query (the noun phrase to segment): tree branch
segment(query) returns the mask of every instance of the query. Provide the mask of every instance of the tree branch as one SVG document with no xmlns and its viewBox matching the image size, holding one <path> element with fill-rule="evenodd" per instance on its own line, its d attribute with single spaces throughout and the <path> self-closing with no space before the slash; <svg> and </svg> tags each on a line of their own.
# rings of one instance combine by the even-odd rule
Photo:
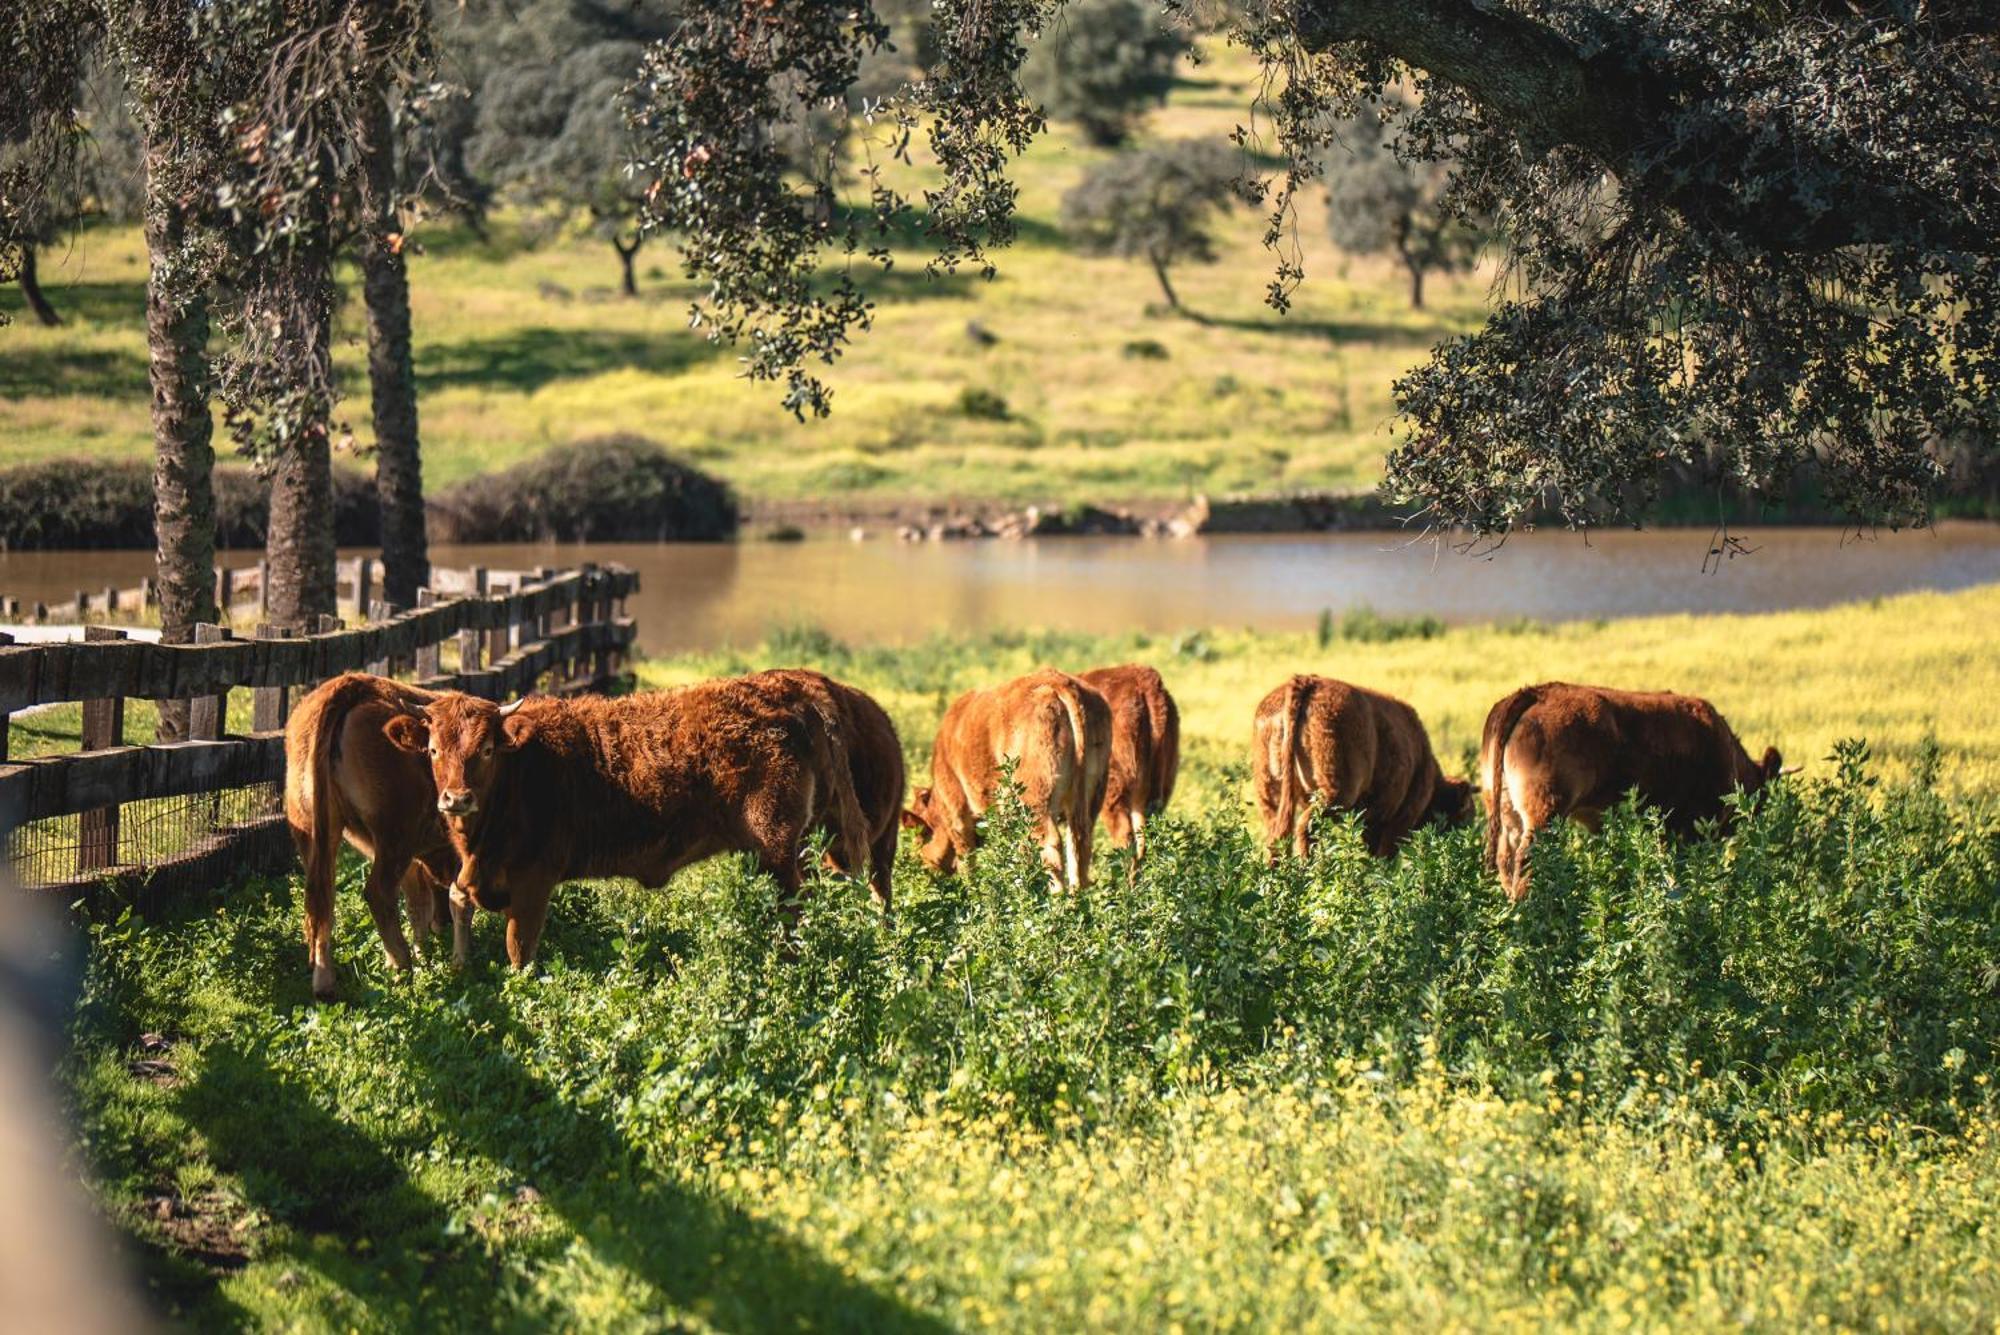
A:
<svg viewBox="0 0 2000 1335">
<path fill-rule="evenodd" d="M 1482 7 L 1471 0 L 1299 0 L 1293 25 L 1302 44 L 1315 52 L 1343 43 L 1361 43 L 1458 86 L 1517 134 L 1535 156 L 1562 144 L 1577 147 L 1611 170 L 1628 160 L 1642 131 L 1643 114 L 1631 85 L 1608 81 L 1562 34 L 1517 13 Z"/>
<path fill-rule="evenodd" d="M 1737 235 L 1778 254 L 1812 255 L 1850 246 L 1910 241 L 1912 217 L 1921 218 L 1927 242 L 1936 250 L 1982 255 L 2000 254 L 2000 229 L 1990 224 L 2000 202 L 1990 184 L 1969 199 L 1946 200 L 1891 171 L 1820 160 L 1816 176 L 1841 183 L 1837 209 L 1828 194 L 1731 188 L 1773 171 L 1773 146 L 1764 127 L 1741 118 L 1711 117 L 1692 135 L 1674 121 L 1689 110 L 1670 94 L 1666 72 L 1652 73 L 1638 41 L 1587 56 L 1559 32 L 1524 15 L 1468 0 L 1297 0 L 1293 30 L 1309 51 L 1350 43 L 1422 70 L 1459 88 L 1536 158 L 1561 145 L 1573 148 L 1658 202 L 1667 204 L 1699 228 Z M 1935 21 L 1929 17 L 1907 24 L 1898 40 L 1927 42 L 1938 53 L 1967 34 L 1964 14 L 1949 5 Z M 1783 151 L 1783 165 L 1798 176 L 1821 151 L 1796 134 Z"/>
</svg>

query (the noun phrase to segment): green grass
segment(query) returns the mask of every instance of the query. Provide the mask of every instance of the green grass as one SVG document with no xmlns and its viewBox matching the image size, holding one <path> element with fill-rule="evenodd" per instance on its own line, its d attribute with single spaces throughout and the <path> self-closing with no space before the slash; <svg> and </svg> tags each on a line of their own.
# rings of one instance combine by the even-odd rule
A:
<svg viewBox="0 0 2000 1335">
<path fill-rule="evenodd" d="M 1017 812 L 1001 810 L 971 874 L 938 879 L 903 852 L 893 925 L 850 883 L 818 884 L 792 961 L 778 956 L 772 886 L 735 859 L 704 863 L 661 892 L 575 886 L 560 897 L 537 975 L 505 974 L 496 922 L 482 922 L 474 968 L 388 976 L 346 868 L 337 948 L 348 1005 L 311 1005 L 293 881 L 256 882 L 146 927 L 128 919 L 94 928 L 76 1045 L 65 1067 L 85 1161 L 106 1212 L 138 1240 L 155 1303 L 193 1325 L 342 1329 L 1153 1329 L 1534 1326 L 1927 1329 L 1989 1325 L 2000 1308 L 1991 1205 L 2000 1177 L 1992 1071 L 2000 1035 L 2000 787 L 1990 713 L 1959 707 L 1991 693 L 1993 591 L 1796 615 L 1404 636 L 1357 622 L 1355 639 L 1199 637 L 1170 642 L 1020 636 L 852 651 L 804 630 L 774 640 L 755 662 L 820 662 L 882 696 L 916 753 L 945 695 L 1041 658 L 1079 665 L 1143 651 L 1185 704 L 1189 772 L 1144 869 L 1110 858 L 1085 898 L 1050 897 Z M 1781 786 L 1727 838 L 1679 845 L 1629 807 L 1594 838 L 1573 830 L 1539 844 L 1535 895 L 1511 910 L 1480 866 L 1479 830 L 1424 831 L 1395 862 L 1376 862 L 1338 822 L 1309 864 L 1263 865 L 1239 803 L 1240 751 L 1255 694 L 1293 667 L 1335 667 L 1453 713 L 1523 661 L 1631 681 L 1667 669 L 1815 761 L 1814 739 L 1934 728 L 1935 741 L 1883 764 L 1852 747 Z M 1841 725 L 1825 679 L 1839 666 L 1870 706 Z M 652 665 L 656 682 L 747 664 L 707 657 Z M 1725 647 L 1756 663 L 1734 686 Z M 1956 653 L 1957 678 L 1923 655 Z"/>
<path fill-rule="evenodd" d="M 1260 217 L 1244 211 L 1226 223 L 1219 264 L 1177 272 L 1174 282 L 1204 322 L 1147 313 L 1160 299 L 1146 265 L 1075 255 L 1055 228 L 1061 194 L 1103 154 L 1058 125 L 1020 163 L 1022 241 L 998 255 L 1000 278 L 925 280 L 915 253 L 871 288 L 879 304 L 875 327 L 833 371 L 834 417 L 801 426 L 781 411 L 775 389 L 742 381 L 734 354 L 687 329 L 688 284 L 669 245 L 654 242 L 641 255 L 643 299 L 615 297 L 616 259 L 605 242 L 572 234 L 530 249 L 521 218 L 500 217 L 487 243 L 446 224 L 421 227 L 411 287 L 427 481 L 442 486 L 585 434 L 628 430 L 655 437 L 759 499 L 883 498 L 1124 499 L 1184 497 L 1188 492 L 1372 485 L 1389 442 L 1390 382 L 1443 335 L 1471 327 L 1486 308 L 1486 277 L 1433 279 L 1430 311 L 1409 310 L 1400 276 L 1384 260 L 1344 258 L 1327 243 L 1318 198 L 1306 202 L 1298 237 L 1311 278 L 1285 317 L 1260 303 L 1275 260 L 1258 244 Z M 21 319 L 0 333 L 0 424 L 8 461 L 77 455 L 145 457 L 150 443 L 143 334 L 143 249 L 136 230 L 91 230 L 43 262 L 45 286 L 71 323 L 52 332 Z M 1235 52 L 1216 52 L 1149 122 L 1155 136 L 1221 135 L 1245 118 L 1254 69 Z M 369 442 L 358 288 L 350 278 L 337 353 L 357 445 Z M 1005 399 L 1004 421 L 963 411 L 967 392 Z M 1124 345 L 1147 338 L 1167 349 L 1167 360 L 1129 358 Z M 972 319 L 999 337 L 987 348 L 965 334 Z M 19 294 L 0 287 L 0 308 L 19 315 Z"/>
</svg>

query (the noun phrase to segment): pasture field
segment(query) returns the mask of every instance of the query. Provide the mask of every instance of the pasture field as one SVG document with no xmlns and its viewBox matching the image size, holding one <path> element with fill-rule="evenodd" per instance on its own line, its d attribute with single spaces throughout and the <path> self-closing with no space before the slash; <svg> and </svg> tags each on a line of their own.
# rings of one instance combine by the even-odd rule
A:
<svg viewBox="0 0 2000 1335">
<path fill-rule="evenodd" d="M 1373 1325 L 1974 1329 L 2000 1317 L 2000 1113 L 1992 1078 L 2000 1005 L 2000 746 L 1993 714 L 1995 589 L 1780 616 L 1446 631 L 1358 620 L 1328 636 L 1092 640 L 1022 636 L 855 651 L 794 631 L 751 653 L 652 664 L 655 685 L 753 665 L 812 662 L 880 694 L 915 758 L 949 695 L 1032 662 L 1151 658 L 1183 703 L 1188 768 L 1143 869 L 1110 856 L 1084 897 L 1051 897 L 1016 810 L 1000 809 L 972 873 L 937 879 L 904 851 L 892 924 L 849 882 L 816 883 L 794 961 L 779 958 L 771 885 L 731 859 L 696 867 L 660 894 L 576 886 L 560 896 L 536 975 L 507 975 L 496 920 L 483 922 L 471 970 L 425 961 L 407 981 L 388 977 L 347 865 L 338 946 L 346 1004 L 309 1002 L 296 880 L 255 881 L 158 924 L 108 920 L 91 929 L 76 1042 L 64 1067 L 86 1172 L 137 1255 L 156 1302 L 194 1325 L 340 1329 L 1334 1329 Z M 1426 831 L 1385 864 L 1340 825 L 1309 862 L 1266 867 L 1246 827 L 1240 756 L 1256 696 L 1295 668 L 1326 670 L 1406 694 L 1450 740 L 1447 768 L 1499 690 L 1553 674 L 1709 691 L 1755 746 L 1770 738 L 1807 764 L 1724 839 L 1677 846 L 1639 811 L 1539 844 L 1535 895 L 1511 910 L 1480 866 L 1479 830 Z"/>
<path fill-rule="evenodd" d="M 1287 316 L 1261 304 L 1276 261 L 1259 243 L 1261 215 L 1246 208 L 1222 222 L 1216 265 L 1177 268 L 1174 281 L 1200 321 L 1147 313 L 1161 299 L 1146 264 L 1077 255 L 1058 229 L 1061 194 L 1106 153 L 1056 124 L 1019 165 L 1021 237 L 996 257 L 1001 276 L 925 279 L 917 250 L 873 285 L 876 325 L 833 370 L 834 416 L 802 426 L 782 411 L 776 388 L 742 381 L 735 355 L 687 327 L 691 294 L 671 245 L 655 240 L 641 253 L 641 299 L 616 297 L 617 261 L 606 241 L 568 231 L 531 246 L 542 224 L 503 210 L 485 240 L 446 222 L 418 227 L 411 293 L 427 484 L 438 488 L 591 433 L 631 431 L 654 438 L 757 499 L 1174 499 L 1190 493 L 1373 485 L 1389 442 L 1390 382 L 1446 333 L 1469 328 L 1484 314 L 1489 276 L 1431 277 L 1429 310 L 1409 310 L 1402 273 L 1380 258 L 1344 258 L 1327 242 L 1319 195 L 1305 201 L 1298 228 L 1299 253 L 1312 275 Z M 46 331 L 26 317 L 0 332 L 0 428 L 8 463 L 77 455 L 144 459 L 150 452 L 143 313 L 144 252 L 136 229 L 92 229 L 43 259 L 44 284 L 69 325 Z M 1253 67 L 1236 51 L 1216 50 L 1148 120 L 1147 137 L 1221 136 L 1246 117 Z M 357 446 L 370 442 L 359 287 L 349 272 L 336 354 Z M 966 412 L 964 392 L 981 390 L 1006 400 L 1004 419 Z M 18 292 L 0 286 L 0 308 L 21 315 Z M 1127 354 L 1127 345 L 1151 341 L 1166 358 Z M 998 340 L 987 346 L 967 334 L 973 320 Z"/>
</svg>

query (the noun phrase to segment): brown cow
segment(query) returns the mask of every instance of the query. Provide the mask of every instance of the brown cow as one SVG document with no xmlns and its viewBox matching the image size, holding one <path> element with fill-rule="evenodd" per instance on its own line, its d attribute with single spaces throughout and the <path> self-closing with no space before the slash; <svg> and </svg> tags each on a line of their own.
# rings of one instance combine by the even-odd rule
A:
<svg viewBox="0 0 2000 1335">
<path fill-rule="evenodd" d="M 305 935 L 317 999 L 331 1000 L 336 990 L 331 948 L 335 904 L 334 871 L 341 838 L 373 861 L 364 891 L 389 961 L 397 970 L 411 967 L 410 949 L 398 920 L 396 893 L 399 884 L 408 902 L 412 929 L 420 943 L 442 926 L 443 886 L 455 877 L 459 865 L 438 816 L 430 766 L 391 745 L 382 729 L 393 718 L 413 716 L 438 697 L 434 693 L 372 675 L 350 672 L 322 684 L 299 701 L 286 726 L 285 815 L 305 868 Z M 465 941 L 460 936 L 456 948 L 462 963 Z"/>
<path fill-rule="evenodd" d="M 517 969 L 532 963 L 554 887 L 563 881 L 589 877 L 629 877 L 655 889 L 681 868 L 721 852 L 750 851 L 792 902 L 802 884 L 801 846 L 809 830 L 821 825 L 833 835 L 836 862 L 857 869 L 867 848 L 844 746 L 811 692 L 796 683 L 750 681 L 738 678 L 619 698 L 529 698 L 503 707 L 458 693 L 442 696 L 417 717 L 396 720 L 387 730 L 391 741 L 413 753 L 428 753 L 447 830 L 464 864 L 453 890 L 455 915 L 477 906 L 506 911 L 508 957 Z"/>
<path fill-rule="evenodd" d="M 1700 820 L 1725 818 L 1724 797 L 1734 788 L 1753 793 L 1785 771 L 1775 747 L 1754 763 L 1722 716 L 1707 700 L 1668 692 L 1643 693 L 1564 683 L 1546 683 L 1518 690 L 1492 706 L 1483 729 L 1481 762 L 1487 805 L 1486 856 L 1511 900 L 1521 900 L 1529 889 L 1529 847 L 1536 833 L 1559 815 L 1568 815 L 1595 832 L 1603 811 L 1635 788 L 1644 800 L 1663 809 L 1669 828 L 1686 835 Z"/>
<path fill-rule="evenodd" d="M 1359 811 L 1369 850 L 1377 856 L 1392 856 L 1411 831 L 1427 822 L 1457 823 L 1471 814 L 1473 786 L 1444 776 L 1436 761 L 1425 728 L 1413 708 L 1395 698 L 1324 677 L 1296 675 L 1261 700 L 1253 722 L 1252 770 L 1271 857 L 1275 860 L 1288 837 L 1301 859 L 1310 853 L 1310 803 L 1316 795 L 1330 808 Z"/>
<path fill-rule="evenodd" d="M 977 847 L 976 821 L 995 797 L 1005 760 L 1015 761 L 1014 781 L 1029 812 L 1053 886 L 1079 891 L 1088 885 L 1093 831 L 1107 783 L 1111 727 L 1110 708 L 1098 693 L 1067 674 L 1043 668 L 999 686 L 962 694 L 947 710 L 934 743 L 931 786 L 917 788 L 902 822 L 921 833 L 920 857 L 934 870 L 950 872 Z"/>
<path fill-rule="evenodd" d="M 1136 859 L 1145 856 L 1145 827 L 1148 819 L 1166 806 L 1175 785 L 1179 758 L 1179 719 L 1177 707 L 1158 672 L 1149 666 L 1131 664 L 1099 668 L 1077 674 L 1078 679 L 1104 697 L 1111 710 L 1111 745 L 1102 815 L 1113 846 L 1134 847 Z"/>
<path fill-rule="evenodd" d="M 872 888 L 885 913 L 892 908 L 892 880 L 906 770 L 900 740 L 888 715 L 874 699 L 862 691 L 808 669 L 775 669 L 746 676 L 745 682 L 794 683 L 823 701 L 832 721 L 842 732 L 856 798 L 864 822 Z M 842 867 L 843 872 L 855 872 L 858 868 Z"/>
</svg>

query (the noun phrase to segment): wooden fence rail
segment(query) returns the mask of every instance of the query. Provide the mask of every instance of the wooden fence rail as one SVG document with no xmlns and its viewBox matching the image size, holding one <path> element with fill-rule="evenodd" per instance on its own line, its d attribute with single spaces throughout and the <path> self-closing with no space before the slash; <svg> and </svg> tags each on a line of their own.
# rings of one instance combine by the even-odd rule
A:
<svg viewBox="0 0 2000 1335">
<path fill-rule="evenodd" d="M 0 596 L 0 622 L 65 625 L 92 622 L 135 622 L 147 619 L 158 605 L 156 584 L 149 576 L 135 586 L 77 590 L 70 599 L 56 604 Z M 260 561 L 252 565 L 216 570 L 214 595 L 224 621 L 258 621 L 266 616 L 267 563 Z M 378 558 L 360 557 L 340 560 L 336 566 L 336 603 L 357 620 L 372 620 L 371 608 L 382 598 L 382 563 Z M 490 571 L 491 592 L 511 592 L 556 574 L 550 568 L 532 571 Z M 470 571 L 434 570 L 431 589 L 438 594 L 469 593 Z"/>
<path fill-rule="evenodd" d="M 246 869 L 279 866 L 291 855 L 274 793 L 284 771 L 283 729 L 292 704 L 316 683 L 347 670 L 389 671 L 432 689 L 457 689 L 496 701 L 537 689 L 560 695 L 612 689 L 623 681 L 636 627 L 623 609 L 638 580 L 629 568 L 586 565 L 574 571 L 437 571 L 416 608 L 399 611 L 372 597 L 364 601 L 377 619 L 351 629 L 328 617 L 310 634 L 260 625 L 247 639 L 225 626 L 198 626 L 195 644 L 169 645 L 126 639 L 124 631 L 91 625 L 83 642 L 12 645 L 0 634 L 0 827 L 17 882 L 65 891 L 88 890 L 115 880 L 138 892 L 177 888 L 226 867 Z M 8 761 L 9 715 L 33 707 L 78 702 L 84 709 L 79 752 Z M 187 701 L 187 739 L 147 745 L 123 744 L 126 700 Z M 183 847 L 135 849 L 123 810 L 134 803 L 158 844 L 162 813 L 197 824 Z M 225 736 L 230 691 L 250 689 L 252 728 L 247 735 Z M 261 790 L 226 816 L 221 794 Z M 74 818 L 76 830 L 37 840 L 25 837 Z M 48 874 L 52 848 L 65 865 L 59 877 Z M 176 809 L 170 799 L 197 799 Z M 359 592 L 369 593 L 364 566 Z"/>
</svg>

